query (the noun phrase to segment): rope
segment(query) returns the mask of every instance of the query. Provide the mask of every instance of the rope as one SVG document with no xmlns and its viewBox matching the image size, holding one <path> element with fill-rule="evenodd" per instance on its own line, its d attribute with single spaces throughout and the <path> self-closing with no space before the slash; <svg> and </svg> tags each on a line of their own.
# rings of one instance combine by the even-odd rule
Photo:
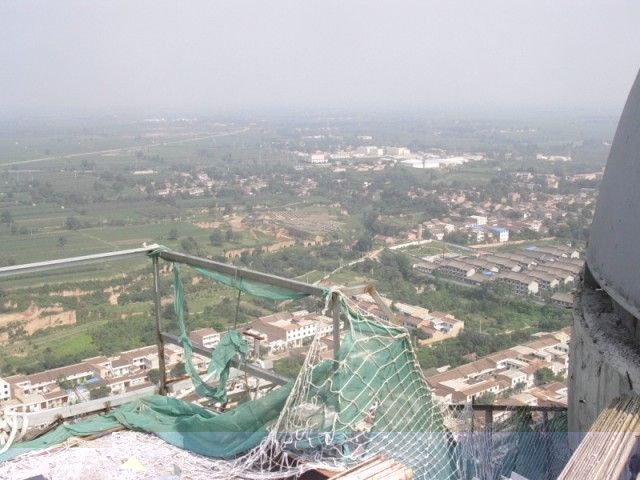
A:
<svg viewBox="0 0 640 480">
<path fill-rule="evenodd" d="M 6 452 L 10 448 L 14 441 L 23 437 L 27 430 L 28 426 L 28 418 L 25 414 L 19 415 L 15 412 L 10 412 L 0 417 L 0 455 Z"/>
</svg>

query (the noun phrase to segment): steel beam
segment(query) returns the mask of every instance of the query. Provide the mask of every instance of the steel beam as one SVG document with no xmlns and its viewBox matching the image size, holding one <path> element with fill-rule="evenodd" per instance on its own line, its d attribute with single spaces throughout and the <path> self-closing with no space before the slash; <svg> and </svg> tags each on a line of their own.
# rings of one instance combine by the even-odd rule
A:
<svg viewBox="0 0 640 480">
<path fill-rule="evenodd" d="M 202 258 L 170 251 L 163 251 L 158 255 L 163 259 L 167 261 L 181 263 L 206 269 L 230 275 L 235 278 L 255 281 L 284 288 L 298 292 L 321 297 L 324 296 L 325 290 L 317 286 L 303 282 L 239 267 L 233 265 Z"/>
<path fill-rule="evenodd" d="M 94 254 L 40 262 L 10 266 L 0 268 L 0 278 L 5 278 L 20 275 L 83 265 L 123 259 L 134 256 L 144 256 L 159 246 L 155 244 L 147 247 Z"/>
<path fill-rule="evenodd" d="M 232 367 L 246 372 L 250 375 L 266 380 L 277 385 L 284 385 L 292 381 L 292 380 L 276 373 L 247 363 L 241 363 L 236 357 L 230 361 Z M 196 343 L 192 343 L 192 351 L 206 357 L 210 357 L 213 350 Z M 162 337 L 166 342 L 181 346 L 181 344 L 177 336 L 162 331 Z"/>
<path fill-rule="evenodd" d="M 152 258 L 153 269 L 154 289 L 154 300 L 156 339 L 159 364 L 160 379 L 159 392 L 160 395 L 166 395 L 166 385 L 167 381 L 166 374 L 165 358 L 164 341 L 162 336 L 161 323 L 161 313 L 160 282 L 159 261 L 157 255 Z"/>
<path fill-rule="evenodd" d="M 341 314 L 339 301 L 338 303 L 339 295 L 334 292 L 332 296 L 332 305 L 333 327 L 333 343 L 334 357 L 337 361 L 338 357 L 338 353 L 340 349 L 340 314 Z"/>
</svg>

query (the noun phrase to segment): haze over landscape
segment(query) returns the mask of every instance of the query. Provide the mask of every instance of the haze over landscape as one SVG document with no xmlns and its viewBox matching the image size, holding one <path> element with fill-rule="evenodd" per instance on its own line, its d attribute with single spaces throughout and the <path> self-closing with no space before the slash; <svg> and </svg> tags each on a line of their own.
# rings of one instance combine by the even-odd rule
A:
<svg viewBox="0 0 640 480">
<path fill-rule="evenodd" d="M 267 109 L 283 111 L 300 108 L 327 109 L 493 111 L 583 111 L 594 113 L 618 114 L 636 71 L 636 59 L 640 57 L 640 4 L 631 0 L 584 1 L 408 1 L 380 2 L 327 0 L 322 2 L 196 1 L 181 3 L 162 1 L 56 2 L 30 1 L 0 3 L 0 111 L 4 116 L 12 113 L 179 109 L 202 112 Z"/>
<path fill-rule="evenodd" d="M 636 1 L 514 0 L 283 1 L 4 1 L 0 0 L 0 479 L 223 479 L 552 480 L 631 478 L 606 472 L 636 471 L 640 411 L 640 259 L 635 249 L 640 231 L 640 75 L 640 3 Z"/>
</svg>

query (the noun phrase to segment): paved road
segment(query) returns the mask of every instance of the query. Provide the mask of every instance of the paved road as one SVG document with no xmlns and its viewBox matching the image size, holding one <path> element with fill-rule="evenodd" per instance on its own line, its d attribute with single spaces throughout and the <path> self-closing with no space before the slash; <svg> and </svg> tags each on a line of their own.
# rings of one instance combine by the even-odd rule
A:
<svg viewBox="0 0 640 480">
<path fill-rule="evenodd" d="M 0 163 L 0 167 L 15 165 L 27 164 L 54 160 L 69 159 L 87 156 L 99 155 L 115 153 L 124 153 L 138 150 L 142 148 L 165 146 L 192 142 L 207 139 L 239 134 L 249 130 L 249 126 L 244 128 L 228 132 L 177 140 L 155 143 L 117 148 L 75 153 L 64 155 L 56 155 L 36 158 L 32 159 L 15 161 L 4 163 Z"/>
</svg>

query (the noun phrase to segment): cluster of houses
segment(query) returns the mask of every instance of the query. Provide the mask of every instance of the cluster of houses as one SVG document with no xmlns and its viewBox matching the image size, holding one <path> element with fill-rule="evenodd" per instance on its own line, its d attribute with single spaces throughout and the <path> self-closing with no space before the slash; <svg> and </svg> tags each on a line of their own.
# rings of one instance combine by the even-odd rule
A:
<svg viewBox="0 0 640 480">
<path fill-rule="evenodd" d="M 115 395 L 127 393 L 147 388 L 152 389 L 154 385 L 148 380 L 148 374 L 151 369 L 158 369 L 159 360 L 156 346 L 146 346 L 124 352 L 112 357 L 101 356 L 89 358 L 75 364 L 28 375 L 21 374 L 0 378 L 0 411 L 35 412 L 90 400 L 92 390 L 105 386 L 107 395 Z M 165 364 L 168 370 L 184 360 L 184 354 L 182 348 L 168 343 L 165 347 Z M 197 369 L 204 369 L 209 359 L 197 354 L 193 354 L 193 362 Z M 197 340 L 198 331 L 194 331 L 192 339 Z"/>
<path fill-rule="evenodd" d="M 355 304 L 362 310 L 385 320 L 399 324 L 416 333 L 416 342 L 423 346 L 444 340 L 457 337 L 464 328 L 464 321 L 457 319 L 453 314 L 437 311 L 430 311 L 423 307 L 392 301 L 384 297 L 380 297 L 393 315 L 393 319 L 388 318 L 388 313 L 382 310 L 371 296 L 365 293 L 353 297 Z"/>
<path fill-rule="evenodd" d="M 566 375 L 568 368 L 568 359 L 570 335 L 570 327 L 559 331 L 535 334 L 536 339 L 509 349 L 491 354 L 456 368 L 443 367 L 425 372 L 427 382 L 433 390 L 435 396 L 446 403 L 462 403 L 471 402 L 488 395 L 494 399 L 499 398 L 498 403 L 535 406 L 548 405 L 567 406 L 567 387 L 562 380 Z M 553 373 L 555 378 L 550 383 L 536 384 L 536 372 L 542 369 L 547 369 Z"/>
<path fill-rule="evenodd" d="M 387 157 L 391 159 L 404 158 L 408 158 L 412 156 L 411 151 L 405 147 L 390 146 L 382 147 L 367 145 L 369 146 L 349 147 L 341 150 L 331 151 L 333 152 L 319 150 L 311 153 L 300 151 L 294 152 L 301 161 L 312 164 L 325 164 L 331 161 L 336 161 L 352 159 L 365 159 Z"/>
<path fill-rule="evenodd" d="M 181 194 L 195 197 L 204 195 L 214 187 L 215 183 L 205 172 L 198 173 L 194 176 L 189 173 L 183 172 L 179 175 L 182 177 L 180 183 L 176 183 L 166 182 L 162 185 L 157 185 L 155 193 L 157 196 L 164 197 L 171 197 Z"/>
<path fill-rule="evenodd" d="M 500 198 L 487 198 L 486 191 L 476 188 L 462 190 L 453 188 L 447 189 L 426 190 L 416 186 L 407 193 L 412 198 L 434 195 L 449 208 L 448 216 L 441 218 L 433 218 L 422 224 L 422 228 L 428 230 L 432 238 L 440 240 L 454 232 L 466 233 L 469 244 L 487 243 L 524 238 L 544 237 L 550 235 L 550 227 L 556 227 L 574 222 L 582 223 L 587 220 L 595 204 L 597 190 L 594 187 L 602 175 L 602 171 L 562 176 L 552 174 L 536 174 L 529 172 L 512 172 L 508 180 L 512 190 Z M 498 227 L 509 231 L 508 237 L 504 234 L 496 236 L 490 227 Z M 417 228 L 407 234 L 409 239 L 417 234 Z M 563 186 L 571 186 L 567 191 L 559 192 Z M 476 214 L 469 217 L 469 212 Z"/>
<path fill-rule="evenodd" d="M 461 255 L 452 253 L 427 257 L 413 266 L 417 271 L 431 275 L 435 274 L 449 278 L 458 282 L 474 286 L 479 286 L 493 282 L 505 285 L 516 295 L 527 295 L 550 296 L 551 301 L 563 306 L 571 306 L 573 302 L 570 295 L 566 292 L 570 291 L 584 263 L 577 250 L 562 246 L 531 246 L 512 252 L 498 251 L 489 253 L 480 251 L 475 255 Z"/>
<path fill-rule="evenodd" d="M 418 227 L 417 240 L 422 240 L 422 233 L 425 228 L 429 232 L 431 237 L 441 241 L 450 234 L 455 232 L 459 232 L 465 234 L 468 243 L 476 244 L 479 243 L 503 243 L 509 241 L 509 229 L 501 224 L 495 223 L 489 223 L 487 216 L 473 215 L 465 218 L 446 218 L 441 220 L 435 219 L 428 221 Z"/>
<path fill-rule="evenodd" d="M 431 149 L 427 151 L 413 152 L 408 147 L 396 146 L 388 146 L 380 147 L 373 145 L 356 146 L 349 146 L 339 150 L 329 151 L 318 150 L 313 152 L 295 151 L 294 153 L 301 162 L 313 165 L 326 165 L 330 162 L 352 168 L 353 164 L 348 160 L 379 160 L 386 164 L 396 164 L 419 169 L 434 169 L 459 166 L 471 161 L 484 160 L 484 154 L 474 153 L 465 153 L 457 155 L 452 155 L 441 149 Z M 368 171 L 366 170 L 359 170 L 355 167 L 355 171 Z M 384 165 L 380 165 L 380 169 L 384 169 Z"/>
</svg>

